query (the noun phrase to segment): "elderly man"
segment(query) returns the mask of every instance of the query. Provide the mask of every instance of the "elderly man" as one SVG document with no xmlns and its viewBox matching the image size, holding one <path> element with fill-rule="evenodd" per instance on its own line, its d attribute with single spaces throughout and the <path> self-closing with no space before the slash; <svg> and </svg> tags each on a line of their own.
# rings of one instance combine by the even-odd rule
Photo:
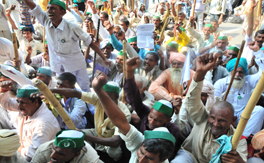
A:
<svg viewBox="0 0 264 163">
<path fill-rule="evenodd" d="M 179 49 L 179 44 L 177 42 L 173 41 L 172 41 L 168 43 L 166 47 L 166 51 L 162 52 L 164 53 L 165 67 L 168 68 L 170 67 L 170 63 L 169 61 L 170 57 L 170 53 L 173 52 L 177 53 L 179 52 L 178 47 Z"/>
<path fill-rule="evenodd" d="M 175 137 L 164 127 L 159 127 L 152 131 L 144 131 L 144 135 L 138 131 L 135 127 L 129 124 L 125 116 L 119 109 L 115 102 L 111 100 L 111 99 L 107 94 L 102 88 L 105 84 L 107 82 L 106 75 L 99 72 L 94 79 L 92 83 L 93 87 L 99 98 L 105 112 L 114 125 L 116 125 L 119 129 L 121 138 L 125 141 L 127 149 L 131 151 L 130 163 L 145 162 L 164 163 L 168 163 L 167 158 L 174 153 L 173 152 L 175 141 Z M 158 102 L 155 108 L 163 111 L 167 110 L 168 111 L 171 109 L 165 104 Z"/>
<path fill-rule="evenodd" d="M 210 54 L 212 54 L 217 58 L 216 63 L 213 69 L 208 71 L 205 77 L 205 79 L 209 81 L 213 84 L 220 79 L 225 77 L 229 75 L 229 74 L 225 67 L 221 66 L 222 62 L 223 55 L 223 51 L 222 51 L 218 49 L 212 49 L 210 52 Z"/>
<path fill-rule="evenodd" d="M 65 130 L 57 133 L 55 139 L 44 143 L 41 145 L 39 147 L 31 162 L 34 163 L 39 163 L 56 162 L 63 163 L 61 162 L 76 163 L 74 162 L 83 163 L 102 163 L 97 153 L 93 148 L 92 146 L 85 142 L 84 141 L 85 135 L 83 132 L 74 130 Z"/>
<path fill-rule="evenodd" d="M 22 157 L 21 156 L 17 151 L 21 144 L 19 143 L 20 139 L 16 132 L 11 130 L 1 129 L 0 132 L 0 162 L 3 163 L 13 163 L 17 162 L 22 163 L 27 163 L 27 161 Z"/>
<path fill-rule="evenodd" d="M 134 75 L 135 69 L 139 67 L 140 63 L 139 59 L 140 58 L 136 57 L 127 61 L 126 66 L 127 64 L 126 81 L 124 86 L 124 90 L 126 94 L 127 100 L 127 101 L 136 112 L 139 117 L 141 121 L 140 122 L 139 131 L 143 133 L 146 130 L 152 130 L 159 127 L 165 127 L 171 132 L 173 136 L 177 139 L 179 135 L 179 131 L 178 127 L 174 124 L 170 123 L 171 118 L 170 118 L 173 112 L 172 104 L 169 101 L 165 100 L 160 100 L 153 105 L 151 109 L 143 104 L 140 92 L 136 84 Z M 170 159 L 174 158 L 173 157 L 173 153 L 171 156 L 170 154 Z M 168 106 L 166 107 L 158 107 L 160 106 Z"/>
<path fill-rule="evenodd" d="M 167 7 L 167 9 L 162 19 L 161 16 L 163 16 L 159 14 L 153 17 L 153 22 L 155 27 L 154 31 L 158 34 L 160 34 L 164 25 L 167 26 L 167 24 L 164 24 L 165 21 L 168 17 L 170 13 L 170 7 L 168 3 L 166 3 Z"/>
<path fill-rule="evenodd" d="M 177 162 L 206 163 L 211 161 L 213 156 L 221 145 L 217 143 L 218 138 L 228 137 L 234 134 L 235 130 L 232 125 L 236 121 L 236 117 L 234 115 L 234 109 L 232 105 L 226 101 L 214 103 L 209 114 L 207 110 L 201 102 L 201 92 L 203 85 L 204 76 L 208 70 L 212 69 L 215 64 L 216 60 L 212 54 L 205 54 L 197 58 L 196 63 L 197 68 L 191 84 L 187 95 L 185 99 L 186 110 L 192 119 L 195 123 L 191 133 L 188 137 L 184 142 L 182 146 L 182 150 L 179 151 L 176 157 L 171 163 Z M 237 163 L 242 163 L 247 161 L 247 144 L 245 139 L 240 140 L 236 151 L 226 151 L 229 152 L 218 157 L 224 163 L 236 162 Z"/>
<path fill-rule="evenodd" d="M 181 78 L 184 64 L 186 56 L 180 53 L 175 53 L 171 52 L 170 57 L 171 68 L 168 69 L 161 73 L 161 75 L 153 82 L 152 83 L 149 88 L 149 92 L 153 94 L 156 100 L 164 99 L 168 101 L 172 101 L 177 97 L 182 96 L 187 93 L 193 74 L 194 76 L 194 71 L 190 69 L 190 79 L 187 83 L 187 85 L 180 85 Z"/>
<path fill-rule="evenodd" d="M 229 45 L 228 37 L 224 35 L 220 35 L 222 36 L 218 36 L 216 40 L 214 41 L 209 45 L 205 47 L 198 49 L 197 54 L 198 55 L 199 55 L 203 54 L 207 52 L 207 53 L 211 52 L 209 51 L 213 49 L 218 49 L 224 51 L 228 49 L 228 43 Z"/>
<path fill-rule="evenodd" d="M 98 97 L 95 93 L 89 92 L 81 92 L 76 90 L 70 89 L 52 89 L 51 91 L 67 97 L 73 98 L 77 98 L 89 104 L 93 104 L 95 106 L 94 123 L 95 128 L 82 130 L 86 133 L 85 140 L 91 144 L 95 145 L 95 149 L 100 151 L 105 152 L 113 159 L 118 160 L 122 157 L 122 151 L 120 147 L 121 139 L 118 132 L 118 128 L 115 127 L 107 117 L 104 117 L 104 111 Z M 128 123 L 131 119 L 131 115 L 129 110 L 124 103 L 118 100 L 119 96 L 119 91 L 120 89 L 117 83 L 111 81 L 106 84 L 103 88 L 107 93 L 112 100 L 117 104 L 120 109 L 126 116 Z"/>
<path fill-rule="evenodd" d="M 226 67 L 226 64 L 232 59 L 237 58 L 240 48 L 239 47 L 235 45 L 230 45 L 232 46 L 229 46 L 228 50 L 226 50 L 224 54 L 223 59 L 224 63 L 223 61 L 222 66 Z"/>
<path fill-rule="evenodd" d="M 20 138 L 21 145 L 19 149 L 20 154 L 24 157 L 29 161 L 30 161 L 38 147 L 43 143 L 53 139 L 58 131 L 60 131 L 60 127 L 58 122 L 52 113 L 42 101 L 40 97 L 34 98 L 30 98 L 30 94 L 38 91 L 38 89 L 30 85 L 25 85 L 17 91 L 17 98 L 15 99 L 9 97 L 9 93 L 10 87 L 11 82 L 7 82 L 1 86 L 0 102 L 4 109 L 8 110 L 19 111 L 18 124 L 18 131 Z"/>
<path fill-rule="evenodd" d="M 194 17 L 191 17 L 190 20 L 191 26 L 188 27 L 187 30 L 191 36 L 192 36 L 197 39 L 197 41 L 196 45 L 197 49 L 199 49 L 211 44 L 214 40 L 214 36 L 210 34 L 212 33 L 211 32 L 213 28 L 211 24 L 205 24 L 202 30 L 202 32 L 197 32 L 194 28 L 194 21 L 195 21 Z M 194 44 L 193 46 L 195 47 Z"/>
<path fill-rule="evenodd" d="M 235 110 L 234 115 L 238 117 L 236 124 L 237 125 L 240 119 L 240 115 L 241 115 L 251 95 L 252 88 L 254 89 L 260 78 L 262 72 L 264 68 L 263 57 L 263 51 L 259 50 L 259 46 L 257 40 L 248 46 L 254 51 L 254 53 L 256 62 L 259 67 L 259 73 L 252 75 L 247 75 L 248 71 L 247 62 L 245 58 L 241 58 L 239 62 L 238 67 L 235 72 L 234 71 L 234 67 L 237 59 L 236 58 L 229 61 L 226 67 L 228 71 L 236 74 L 233 81 L 232 86 L 229 93 L 227 97 L 227 101 L 233 104 Z M 264 108 L 257 105 L 254 109 L 249 120 L 245 129 L 243 135 L 247 137 L 251 134 L 255 134 L 261 130 L 264 119 Z M 214 84 L 215 90 L 215 97 L 218 97 L 222 99 L 223 94 L 225 93 L 228 87 L 230 80 L 230 76 L 219 80 Z"/>
<path fill-rule="evenodd" d="M 85 32 L 76 24 L 71 23 L 66 21 L 63 17 L 66 12 L 66 7 L 65 3 L 59 0 L 53 0 L 49 1 L 48 8 L 47 12 L 45 12 L 37 5 L 31 0 L 24 0 L 24 1 L 32 11 L 31 10 L 31 14 L 37 18 L 40 24 L 44 25 L 45 27 L 47 38 L 47 42 L 49 47 L 49 51 L 51 70 L 57 73 L 58 75 L 64 72 L 70 72 L 76 76 L 77 82 L 83 91 L 89 91 L 89 80 L 86 68 L 86 65 L 84 57 L 79 46 L 79 41 L 83 40 L 85 45 L 89 46 L 97 52 L 105 61 L 107 60 L 102 53 L 99 47 L 94 43 L 89 35 Z"/>
</svg>

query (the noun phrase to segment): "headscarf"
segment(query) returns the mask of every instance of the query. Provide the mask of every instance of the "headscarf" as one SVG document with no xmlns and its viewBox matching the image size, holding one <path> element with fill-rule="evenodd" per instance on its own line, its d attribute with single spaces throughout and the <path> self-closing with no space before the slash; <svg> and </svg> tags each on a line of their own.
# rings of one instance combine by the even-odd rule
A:
<svg viewBox="0 0 264 163">
<path fill-rule="evenodd" d="M 147 16 L 149 20 L 149 24 L 153 23 L 152 18 L 153 18 L 151 14 L 147 12 L 145 13 L 144 13 L 141 19 L 140 25 L 141 24 L 146 24 L 144 20 L 144 16 Z"/>
<path fill-rule="evenodd" d="M 171 64 L 174 60 L 176 60 L 181 62 L 185 62 L 185 60 L 186 56 L 180 53 L 172 52 L 171 51 L 170 56 L 169 60 Z"/>
<path fill-rule="evenodd" d="M 248 67 L 247 60 L 244 58 L 240 58 L 239 63 L 237 68 L 241 67 L 243 70 L 245 74 L 246 76 L 248 72 Z M 227 63 L 226 68 L 228 72 L 229 72 L 233 71 L 237 60 L 237 58 L 235 58 L 231 60 Z"/>
<path fill-rule="evenodd" d="M 1 129 L 0 132 L 0 156 L 9 157 L 13 156 L 17 150 L 20 146 L 21 145 L 19 141 L 19 137 L 15 131 L 5 129 Z"/>
<path fill-rule="evenodd" d="M 206 105 L 206 109 L 209 110 L 210 110 L 214 103 L 215 103 L 214 92 L 214 87 L 211 82 L 210 82 L 206 80 L 204 80 L 203 83 L 203 87 L 201 92 L 206 93 L 207 93 L 208 97 L 207 98 Z"/>
</svg>

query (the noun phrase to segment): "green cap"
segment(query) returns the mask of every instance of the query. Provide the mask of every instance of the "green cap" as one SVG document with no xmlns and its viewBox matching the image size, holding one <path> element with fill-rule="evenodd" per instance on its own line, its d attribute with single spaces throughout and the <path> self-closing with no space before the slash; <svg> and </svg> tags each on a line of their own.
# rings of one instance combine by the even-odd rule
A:
<svg viewBox="0 0 264 163">
<path fill-rule="evenodd" d="M 171 47 L 178 49 L 179 44 L 177 42 L 173 41 L 172 41 L 168 43 L 168 46 Z"/>
<path fill-rule="evenodd" d="M 90 12 L 86 12 L 86 15 L 92 16 L 92 13 Z"/>
<path fill-rule="evenodd" d="M 172 104 L 168 101 L 166 100 L 160 100 L 158 101 L 154 104 L 152 108 L 169 116 L 170 117 L 172 116 L 173 112 Z"/>
<path fill-rule="evenodd" d="M 137 40 L 137 36 L 133 37 L 132 37 L 128 39 L 128 41 L 129 43 L 134 42 L 138 41 Z"/>
<path fill-rule="evenodd" d="M 103 86 L 103 89 L 107 92 L 111 92 L 119 94 L 120 90 L 120 89 L 117 83 L 112 81 L 109 81 L 108 83 Z"/>
<path fill-rule="evenodd" d="M 54 143 L 55 145 L 56 146 L 60 148 L 66 148 L 71 149 L 80 148 L 84 146 L 84 138 L 85 134 L 83 132 L 75 130 L 62 130 L 64 131 L 60 131 L 56 134 Z"/>
<path fill-rule="evenodd" d="M 44 74 L 48 76 L 52 76 L 53 73 L 52 72 L 49 67 L 39 67 L 39 68 L 37 72 L 37 73 Z"/>
<path fill-rule="evenodd" d="M 118 55 L 121 56 L 123 56 L 123 50 L 119 51 Z M 126 56 L 127 58 L 127 55 Z"/>
<path fill-rule="evenodd" d="M 220 36 L 216 39 L 223 40 L 228 39 L 227 36 Z"/>
<path fill-rule="evenodd" d="M 73 7 L 78 7 L 78 5 L 77 4 L 73 4 L 72 8 Z"/>
<path fill-rule="evenodd" d="M 239 52 L 240 49 L 238 49 L 240 48 L 234 45 L 232 47 L 231 45 L 228 49 L 228 50 L 232 50 L 238 52 Z"/>
<path fill-rule="evenodd" d="M 212 25 L 210 24 L 205 24 L 204 27 L 211 27 L 209 28 L 213 29 Z"/>
<path fill-rule="evenodd" d="M 181 31 L 185 32 L 187 30 L 183 29 L 185 28 L 179 27 L 181 30 Z"/>
<path fill-rule="evenodd" d="M 156 15 L 152 18 L 155 19 L 157 18 L 161 20 L 160 16 Z"/>
<path fill-rule="evenodd" d="M 39 90 L 35 87 L 31 85 L 24 85 L 22 88 L 18 89 L 17 93 L 17 97 L 23 98 L 24 97 L 30 98 L 32 93 L 39 92 Z"/>
<path fill-rule="evenodd" d="M 174 136 L 169 132 L 167 128 L 163 127 L 158 127 L 160 128 L 155 128 L 154 130 L 150 131 L 144 131 L 144 136 L 145 140 L 152 139 L 163 139 L 171 141 L 175 146 L 175 144 L 176 140 Z"/>
<path fill-rule="evenodd" d="M 59 6 L 66 10 L 66 4 L 62 1 L 64 0 L 50 0 L 48 4 L 54 4 Z"/>
</svg>

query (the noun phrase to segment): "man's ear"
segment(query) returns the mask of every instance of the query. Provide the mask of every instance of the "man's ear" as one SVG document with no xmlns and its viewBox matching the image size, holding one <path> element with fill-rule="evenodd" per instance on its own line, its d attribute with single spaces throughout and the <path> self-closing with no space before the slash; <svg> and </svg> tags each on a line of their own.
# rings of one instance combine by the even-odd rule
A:
<svg viewBox="0 0 264 163">
<path fill-rule="evenodd" d="M 237 119 L 237 116 L 234 116 L 233 119 L 232 124 L 234 127 Z"/>
</svg>

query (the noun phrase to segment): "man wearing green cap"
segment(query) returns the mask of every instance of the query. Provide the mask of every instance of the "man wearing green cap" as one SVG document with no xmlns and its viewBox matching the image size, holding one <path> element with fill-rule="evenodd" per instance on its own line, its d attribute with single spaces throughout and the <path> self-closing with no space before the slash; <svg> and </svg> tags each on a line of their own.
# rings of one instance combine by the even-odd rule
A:
<svg viewBox="0 0 264 163">
<path fill-rule="evenodd" d="M 197 39 L 197 41 L 196 45 L 193 45 L 197 50 L 211 44 L 214 40 L 214 36 L 212 35 L 211 34 L 212 28 L 213 28 L 211 24 L 205 24 L 202 30 L 202 32 L 197 32 L 194 28 L 194 23 L 195 19 L 194 17 L 190 17 L 190 19 L 191 27 L 190 25 L 187 29 L 190 35 Z"/>
<path fill-rule="evenodd" d="M 20 136 L 21 145 L 19 149 L 20 154 L 24 157 L 29 161 L 30 161 L 38 147 L 42 144 L 53 139 L 58 131 L 60 131 L 60 127 L 58 122 L 52 113 L 42 101 L 40 97 L 31 98 L 31 93 L 38 92 L 37 88 L 30 85 L 25 85 L 19 89 L 18 88 L 17 94 L 17 98 L 13 99 L 9 97 L 9 90 L 11 89 L 7 86 L 10 86 L 11 82 L 1 86 L 1 88 L 9 88 L 4 91 L 6 92 L 1 92 L 0 96 L 1 98 L 1 105 L 6 107 L 3 108 L 5 109 L 19 112 L 18 121 L 18 125 L 17 129 Z"/>
<path fill-rule="evenodd" d="M 57 73 L 58 75 L 64 72 L 70 72 L 76 76 L 78 85 L 80 86 L 83 91 L 89 91 L 89 80 L 86 68 L 86 65 L 84 57 L 79 46 L 79 41 L 82 40 L 86 46 L 89 46 L 97 52 L 106 63 L 107 60 L 102 53 L 100 49 L 92 40 L 89 34 L 85 32 L 76 24 L 71 23 L 66 21 L 63 17 L 66 12 L 66 7 L 65 3 L 61 0 L 50 0 L 48 6 L 47 12 L 43 12 L 39 6 L 35 4 L 32 0 L 23 0 L 28 6 L 31 10 L 32 15 L 36 17 L 40 23 L 45 26 L 45 27 L 49 49 L 49 53 L 51 69 L 52 71 Z"/>
<path fill-rule="evenodd" d="M 91 144 L 95 145 L 95 149 L 107 153 L 112 159 L 119 160 L 122 156 L 122 151 L 120 147 L 121 139 L 119 135 L 118 130 L 107 117 L 104 117 L 104 111 L 98 97 L 95 93 L 89 92 L 82 92 L 72 89 L 62 89 L 51 89 L 52 93 L 57 93 L 66 97 L 71 98 L 78 98 L 85 102 L 89 104 L 93 104 L 95 107 L 94 122 L 95 128 L 90 129 L 86 129 L 82 130 L 86 133 L 85 140 Z M 131 120 L 131 115 L 129 110 L 123 102 L 119 101 L 119 93 L 120 89 L 118 84 L 112 81 L 110 81 L 102 87 L 107 93 L 110 98 L 117 104 L 119 108 L 126 116 L 128 122 L 132 121 Z"/>
<path fill-rule="evenodd" d="M 55 137 L 55 140 L 53 140 L 46 142 L 41 145 L 40 145 L 33 158 L 31 162 L 32 163 L 48 163 L 46 162 L 53 163 L 103 163 L 99 158 L 98 154 L 97 153 L 93 147 L 84 141 L 85 137 L 85 135 L 83 132 L 75 130 L 64 130 L 58 132 Z"/>
<path fill-rule="evenodd" d="M 237 58 L 237 56 L 239 52 L 240 48 L 239 47 L 235 45 L 231 45 L 228 49 L 224 55 L 226 57 L 223 64 L 221 64 L 225 67 L 228 62 L 232 59 Z"/>
<path fill-rule="evenodd" d="M 130 163 L 145 163 L 149 162 L 158 163 L 168 163 L 168 158 L 173 152 L 174 146 L 176 141 L 174 136 L 170 133 L 168 131 L 165 127 L 158 128 L 153 131 L 145 131 L 143 137 L 143 134 L 139 132 L 136 128 L 128 123 L 126 118 L 124 114 L 120 110 L 118 107 L 111 99 L 103 89 L 103 86 L 107 83 L 107 78 L 105 74 L 98 72 L 92 83 L 93 88 L 98 96 L 105 112 L 114 125 L 116 125 L 119 129 L 121 138 L 125 141 L 127 147 L 131 152 Z M 165 110 L 161 109 L 165 112 L 167 106 L 163 104 L 158 104 L 156 108 L 164 108 Z M 170 114 L 167 111 L 166 114 Z"/>
<path fill-rule="evenodd" d="M 168 17 L 170 13 L 170 7 L 169 3 L 166 3 L 167 9 L 162 19 L 160 14 L 159 16 L 159 14 L 154 16 L 153 18 L 153 22 L 155 27 L 155 30 L 154 30 L 157 34 L 161 34 L 162 29 L 164 25 L 167 26 L 167 24 L 164 24 L 165 21 Z"/>
</svg>

